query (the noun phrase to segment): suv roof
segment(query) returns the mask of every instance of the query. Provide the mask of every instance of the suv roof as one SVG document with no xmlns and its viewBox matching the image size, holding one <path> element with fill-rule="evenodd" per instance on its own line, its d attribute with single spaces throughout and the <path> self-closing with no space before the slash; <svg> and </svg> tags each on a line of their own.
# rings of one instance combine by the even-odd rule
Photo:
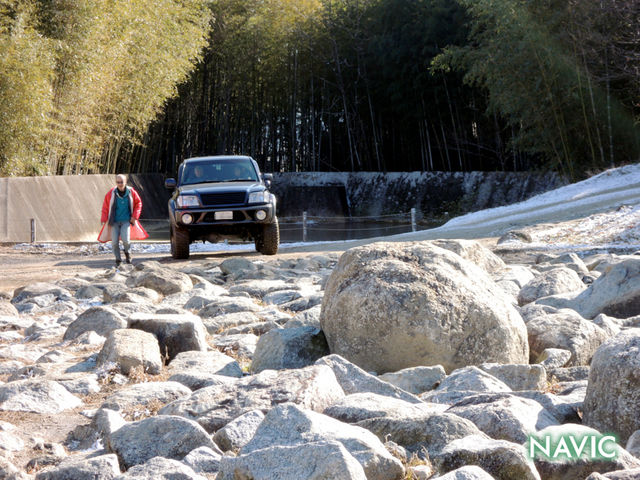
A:
<svg viewBox="0 0 640 480">
<path fill-rule="evenodd" d="M 213 160 L 220 161 L 230 161 L 242 159 L 247 160 L 252 160 L 252 158 L 248 156 L 240 155 L 219 155 L 215 156 L 208 156 L 194 157 L 185 159 L 183 163 L 191 163 L 204 162 Z"/>
</svg>

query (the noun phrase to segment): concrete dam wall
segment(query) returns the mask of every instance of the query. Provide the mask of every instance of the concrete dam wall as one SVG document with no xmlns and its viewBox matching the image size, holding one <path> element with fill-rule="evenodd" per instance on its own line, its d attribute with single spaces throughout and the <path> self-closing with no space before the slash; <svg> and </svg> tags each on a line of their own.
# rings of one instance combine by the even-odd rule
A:
<svg viewBox="0 0 640 480">
<path fill-rule="evenodd" d="M 559 177 L 551 174 L 488 172 L 416 172 L 402 173 L 348 172 L 332 173 L 315 172 L 311 173 L 284 173 L 274 175 L 272 190 L 278 198 L 278 216 L 283 217 L 298 217 L 305 211 L 314 216 L 371 216 L 406 213 L 413 207 L 417 208 L 420 215 L 430 219 L 445 217 L 517 202 L 564 184 Z M 29 242 L 31 237 L 31 219 L 35 220 L 37 242 L 52 241 L 95 241 L 100 227 L 100 212 L 105 193 L 115 185 L 114 175 L 88 175 L 80 176 L 20 177 L 0 178 L 0 242 Z M 138 190 L 143 200 L 142 224 L 149 230 L 155 228 L 167 230 L 167 200 L 170 194 L 164 187 L 164 177 L 160 174 L 131 175 L 128 183 Z"/>
</svg>

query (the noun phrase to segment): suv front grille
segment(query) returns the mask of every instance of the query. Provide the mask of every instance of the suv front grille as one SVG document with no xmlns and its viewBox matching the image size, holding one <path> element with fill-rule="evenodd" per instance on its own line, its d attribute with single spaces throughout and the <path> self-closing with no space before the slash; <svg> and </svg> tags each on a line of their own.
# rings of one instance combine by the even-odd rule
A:
<svg viewBox="0 0 640 480">
<path fill-rule="evenodd" d="M 241 205 L 245 203 L 246 193 L 247 192 L 242 191 L 238 192 L 223 192 L 203 194 L 200 195 L 203 205 L 204 206 L 234 205 Z"/>
</svg>

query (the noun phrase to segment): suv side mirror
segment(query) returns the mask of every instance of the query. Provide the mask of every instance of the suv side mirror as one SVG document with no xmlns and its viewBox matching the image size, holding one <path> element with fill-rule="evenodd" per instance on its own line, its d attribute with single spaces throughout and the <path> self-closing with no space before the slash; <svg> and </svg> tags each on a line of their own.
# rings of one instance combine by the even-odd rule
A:
<svg viewBox="0 0 640 480">
<path fill-rule="evenodd" d="M 176 182 L 177 181 L 173 178 L 169 178 L 165 180 L 165 188 L 171 190 L 175 189 L 177 185 Z"/>
<path fill-rule="evenodd" d="M 262 175 L 264 182 L 267 188 L 270 188 L 272 180 L 273 180 L 273 174 L 269 173 L 266 173 Z"/>
</svg>

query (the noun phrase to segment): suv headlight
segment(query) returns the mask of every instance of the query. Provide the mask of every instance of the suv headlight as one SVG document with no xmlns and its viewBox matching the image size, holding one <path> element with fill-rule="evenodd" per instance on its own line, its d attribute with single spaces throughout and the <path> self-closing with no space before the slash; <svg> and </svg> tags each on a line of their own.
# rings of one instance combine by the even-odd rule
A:
<svg viewBox="0 0 640 480">
<path fill-rule="evenodd" d="M 265 191 L 254 192 L 250 193 L 249 196 L 248 203 L 269 203 L 270 199 L 270 195 L 268 191 L 264 190 Z"/>
<path fill-rule="evenodd" d="M 196 195 L 181 195 L 177 197 L 176 202 L 179 208 L 190 207 L 199 207 L 200 205 L 199 197 Z"/>
</svg>

